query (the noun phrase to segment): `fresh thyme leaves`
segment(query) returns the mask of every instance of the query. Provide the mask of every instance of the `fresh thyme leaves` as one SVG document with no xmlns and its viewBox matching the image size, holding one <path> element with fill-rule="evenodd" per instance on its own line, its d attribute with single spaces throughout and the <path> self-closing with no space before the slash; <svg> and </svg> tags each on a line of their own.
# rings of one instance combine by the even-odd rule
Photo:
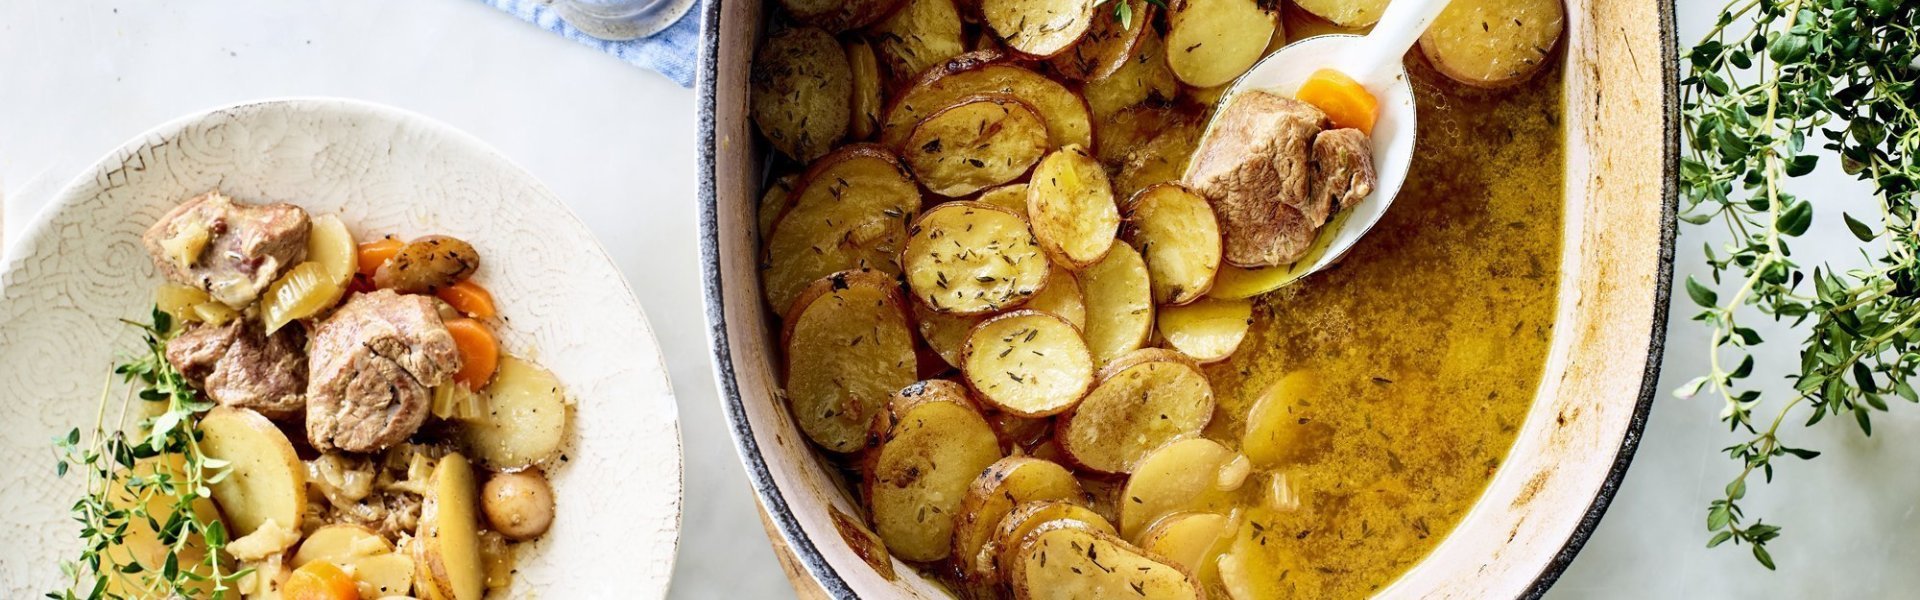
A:
<svg viewBox="0 0 1920 600">
<path fill-rule="evenodd" d="M 1725 401 L 1721 419 L 1754 437 L 1724 450 L 1743 467 L 1708 509 L 1709 548 L 1730 541 L 1751 545 L 1754 557 L 1769 570 L 1776 567 L 1765 546 L 1780 535 L 1780 528 L 1744 514 L 1740 503 L 1756 470 L 1771 482 L 1776 457 L 1814 458 L 1818 452 L 1786 446 L 1778 430 L 1792 412 L 1806 404 L 1808 426 L 1831 416 L 1851 418 L 1866 436 L 1872 433 L 1871 412 L 1886 410 L 1889 396 L 1920 402 L 1910 382 L 1920 362 L 1920 239 L 1913 228 L 1920 203 L 1920 114 L 1920 33 L 1920 3 L 1891 0 L 1735 0 L 1686 59 L 1688 75 L 1681 83 L 1689 151 L 1680 168 L 1689 224 L 1726 226 L 1733 239 L 1719 252 L 1706 248 L 1713 283 L 1686 280 L 1687 295 L 1705 309 L 1694 318 L 1710 327 L 1710 371 L 1676 390 L 1684 398 L 1705 390 Z M 1845 171 L 1873 185 L 1880 204 L 1879 215 L 1840 214 L 1869 266 L 1841 271 L 1819 265 L 1809 270 L 1792 259 L 1788 240 L 1808 231 L 1816 215 L 1815 198 L 1802 198 L 1784 190 L 1785 181 L 1813 172 L 1820 156 L 1808 152 L 1808 136 L 1819 136 L 1818 146 L 1838 156 Z M 1795 391 L 1775 406 L 1776 415 L 1756 421 L 1762 393 L 1740 383 L 1754 374 L 1754 351 L 1764 340 L 1742 321 L 1753 312 L 1788 322 L 1806 332 L 1798 371 L 1786 374 Z M 1733 289 L 1724 299 L 1716 290 Z"/>
<path fill-rule="evenodd" d="M 165 342 L 171 337 L 172 318 L 156 308 L 150 324 L 131 323 L 144 332 L 144 352 L 113 368 L 124 393 L 113 424 L 108 423 L 110 401 L 115 394 L 116 377 L 109 375 L 103 387 L 95 422 L 87 433 L 76 427 L 53 441 L 60 455 L 55 472 L 63 477 L 76 470 L 84 478 L 84 496 L 71 507 L 72 518 L 80 524 L 83 549 L 78 558 L 61 564 L 69 588 L 46 594 L 54 600 L 172 597 L 238 597 L 233 585 L 249 571 L 231 572 L 221 556 L 228 534 L 210 506 L 211 486 L 229 474 L 225 462 L 207 457 L 201 452 L 194 419 L 214 406 L 202 399 L 164 357 Z M 138 422 L 128 428 L 129 412 Z"/>
</svg>

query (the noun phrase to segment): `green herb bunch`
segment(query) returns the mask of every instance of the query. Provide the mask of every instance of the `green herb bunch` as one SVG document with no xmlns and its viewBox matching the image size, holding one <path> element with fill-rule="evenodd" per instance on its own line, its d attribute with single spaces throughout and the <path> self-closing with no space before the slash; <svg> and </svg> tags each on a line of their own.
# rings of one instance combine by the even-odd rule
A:
<svg viewBox="0 0 1920 600">
<path fill-rule="evenodd" d="M 197 417 L 214 406 L 201 398 L 163 356 L 173 327 L 169 314 L 155 309 L 150 324 L 131 323 L 143 330 L 146 348 L 142 354 L 113 368 L 128 394 L 119 409 L 117 424 L 108 429 L 109 400 L 114 396 L 115 376 L 107 377 L 95 421 L 82 446 L 83 431 L 77 427 L 54 441 L 60 455 L 55 470 L 62 478 L 77 469 L 85 478 L 83 497 L 71 507 L 72 518 L 80 524 L 83 549 L 79 558 L 61 564 L 69 588 L 46 595 L 55 600 L 110 598 L 109 588 L 128 591 L 137 598 L 228 596 L 247 571 L 229 572 L 221 557 L 228 536 L 219 518 L 206 518 L 195 506 L 211 501 L 210 486 L 231 473 L 224 461 L 207 457 L 200 450 Z M 166 550 L 162 564 L 141 564 L 123 547 L 137 524 L 154 534 Z M 129 414 L 142 402 L 147 415 L 131 433 L 125 424 Z M 136 469 L 136 464 L 166 465 L 177 455 L 179 468 L 159 467 Z"/>
<path fill-rule="evenodd" d="M 1769 569 L 1776 567 L 1765 546 L 1780 535 L 1780 528 L 1745 514 L 1740 504 L 1756 470 L 1771 482 L 1776 457 L 1814 458 L 1818 452 L 1789 446 L 1780 437 L 1780 425 L 1797 413 L 1809 426 L 1831 417 L 1853 422 L 1866 436 L 1872 433 L 1872 412 L 1887 410 L 1890 397 L 1920 402 L 1911 381 L 1920 360 L 1920 241 L 1914 229 L 1919 189 L 1920 110 L 1920 3 L 1903 0 L 1735 0 L 1685 59 L 1686 76 L 1681 83 L 1688 151 L 1680 165 L 1685 222 L 1727 229 L 1732 240 L 1719 249 L 1705 248 L 1712 281 L 1686 280 L 1687 295 L 1704 310 L 1693 318 L 1709 327 L 1710 370 L 1675 392 L 1684 398 L 1705 392 L 1724 401 L 1723 422 L 1752 438 L 1724 449 L 1742 468 L 1708 509 L 1709 548 L 1729 541 L 1749 545 L 1755 558 Z M 1805 334 L 1790 398 L 1767 398 L 1745 383 L 1755 376 L 1753 352 L 1764 342 L 1746 319 L 1763 317 L 1787 322 Z M 1843 170 L 1871 184 L 1880 206 L 1876 214 L 1846 214 L 1817 205 L 1833 200 L 1787 192 L 1786 181 L 1814 171 L 1823 151 L 1839 158 Z M 1816 218 L 1841 220 L 1856 238 L 1867 266 L 1846 270 L 1802 265 L 1792 257 L 1791 241 L 1807 232 Z"/>
</svg>

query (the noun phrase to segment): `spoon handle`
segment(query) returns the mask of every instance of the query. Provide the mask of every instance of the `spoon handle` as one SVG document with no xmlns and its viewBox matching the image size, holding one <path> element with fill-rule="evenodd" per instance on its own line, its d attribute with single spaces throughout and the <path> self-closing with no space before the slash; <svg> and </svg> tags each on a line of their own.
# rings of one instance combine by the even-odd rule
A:
<svg viewBox="0 0 1920 600">
<path fill-rule="evenodd" d="M 1393 0 L 1359 49 L 1345 61 L 1345 72 L 1350 76 L 1363 81 L 1377 81 L 1399 69 L 1404 56 L 1442 11 L 1449 5 L 1451 0 Z"/>
</svg>

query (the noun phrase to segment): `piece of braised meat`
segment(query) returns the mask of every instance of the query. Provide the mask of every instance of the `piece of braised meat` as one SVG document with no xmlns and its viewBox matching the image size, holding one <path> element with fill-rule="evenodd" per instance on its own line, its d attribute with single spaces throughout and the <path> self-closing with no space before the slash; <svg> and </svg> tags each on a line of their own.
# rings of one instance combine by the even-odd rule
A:
<svg viewBox="0 0 1920 600">
<path fill-rule="evenodd" d="M 1314 140 L 1312 152 L 1309 204 L 1324 215 L 1331 214 L 1355 205 L 1371 193 L 1377 184 L 1377 177 L 1372 158 L 1371 142 L 1368 136 L 1357 129 L 1345 128 L 1322 131 Z"/>
<path fill-rule="evenodd" d="M 190 199 L 171 210 L 141 237 L 156 267 L 171 281 L 200 288 L 213 299 L 238 310 L 257 299 L 263 290 L 284 272 L 305 259 L 310 220 L 304 209 L 285 203 L 258 205 L 237 203 L 216 191 Z"/>
<path fill-rule="evenodd" d="M 307 360 L 304 352 L 305 334 L 297 323 L 282 328 L 270 336 L 265 333 L 264 326 L 256 319 L 236 317 L 221 325 L 196 324 L 167 342 L 165 357 L 192 384 L 218 404 L 251 409 L 271 419 L 282 421 L 298 419 L 304 409 L 307 380 Z"/>
<path fill-rule="evenodd" d="M 309 352 L 311 356 L 306 417 L 309 442 L 320 451 L 336 449 L 352 452 L 376 452 L 406 439 L 419 429 L 431 409 L 432 387 L 445 383 L 462 366 L 454 340 L 445 327 L 432 298 L 379 290 L 355 295 L 314 328 Z"/>
<path fill-rule="evenodd" d="M 1224 261 L 1240 267 L 1257 268 L 1289 263 L 1304 255 L 1328 213 L 1309 204 L 1310 153 L 1314 138 L 1328 126 L 1325 113 L 1306 103 L 1265 92 L 1251 91 L 1239 94 L 1215 116 L 1208 139 L 1195 152 L 1183 178 L 1185 184 L 1212 201 L 1219 218 L 1224 239 Z"/>
</svg>

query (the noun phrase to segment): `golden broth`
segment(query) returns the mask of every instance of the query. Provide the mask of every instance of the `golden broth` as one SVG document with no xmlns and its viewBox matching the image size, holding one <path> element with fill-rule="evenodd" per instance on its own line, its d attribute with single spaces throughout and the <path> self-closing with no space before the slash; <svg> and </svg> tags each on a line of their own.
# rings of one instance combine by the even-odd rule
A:
<svg viewBox="0 0 1920 600">
<path fill-rule="evenodd" d="M 1561 77 L 1555 68 L 1518 89 L 1491 94 L 1460 89 L 1430 72 L 1416 72 L 1420 131 L 1412 172 L 1390 212 L 1339 266 L 1259 299 L 1252 333 L 1235 357 L 1209 369 L 1221 410 L 1208 436 L 1236 445 L 1253 402 L 1285 376 L 1311 378 L 1318 386 L 1292 413 L 1323 427 L 1307 456 L 1278 470 L 1299 502 L 1296 510 L 1274 509 L 1260 499 L 1273 472 L 1250 480 L 1245 518 L 1234 543 L 1259 598 L 1353 598 L 1366 596 L 1386 586 L 1433 549 L 1474 504 L 1512 444 L 1541 376 L 1553 326 L 1562 222 L 1563 155 Z"/>
</svg>

